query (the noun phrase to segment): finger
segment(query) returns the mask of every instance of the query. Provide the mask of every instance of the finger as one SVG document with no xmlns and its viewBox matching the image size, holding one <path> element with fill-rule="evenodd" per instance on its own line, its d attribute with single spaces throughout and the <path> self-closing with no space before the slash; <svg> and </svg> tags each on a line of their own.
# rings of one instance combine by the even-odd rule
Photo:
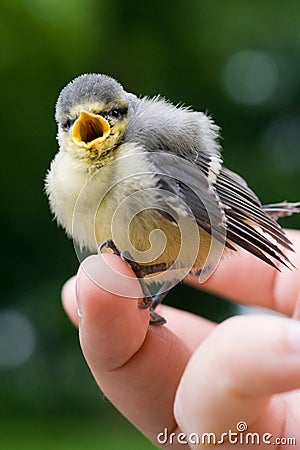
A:
<svg viewBox="0 0 300 450">
<path fill-rule="evenodd" d="M 199 284 L 196 277 L 190 277 L 189 282 L 195 286 L 199 287 L 226 298 L 244 303 L 266 307 L 287 315 L 292 316 L 297 301 L 300 296 L 300 277 L 298 268 L 300 268 L 300 232 L 295 230 L 287 230 L 287 235 L 294 245 L 295 253 L 289 252 L 289 257 L 296 268 L 291 270 L 281 265 L 280 272 L 274 269 L 247 252 L 240 249 L 236 252 L 224 257 L 211 277 L 204 284 Z"/>
<path fill-rule="evenodd" d="M 300 388 L 300 323 L 293 320 L 270 316 L 241 316 L 228 320 L 215 329 L 194 354 L 187 366 L 178 389 L 175 404 L 175 416 L 181 429 L 188 434 L 193 433 L 201 434 L 211 431 L 219 435 L 223 432 L 230 430 L 236 430 L 236 424 L 242 420 L 246 422 L 249 428 L 254 427 L 258 433 L 261 428 L 270 433 L 281 430 L 285 419 L 285 407 L 283 402 L 275 402 L 273 413 L 269 414 L 270 400 L 273 394 Z"/>
<path fill-rule="evenodd" d="M 300 295 L 298 295 L 298 297 L 296 301 L 294 309 L 292 318 L 296 320 L 300 320 Z"/>
<path fill-rule="evenodd" d="M 149 310 L 141 310 L 137 308 L 137 298 L 142 296 L 138 281 L 127 264 L 123 262 L 117 255 L 94 255 L 85 259 L 79 268 L 76 284 L 76 295 L 80 320 L 79 325 L 81 342 L 84 350 L 92 351 L 97 355 L 98 369 L 102 365 L 102 370 L 112 370 L 124 364 L 132 355 L 136 353 L 143 344 L 149 323 Z M 129 324 L 133 324 L 131 332 L 128 332 Z M 128 298 L 123 294 L 128 292 Z M 100 342 L 101 337 L 104 342 Z"/>
<path fill-rule="evenodd" d="M 216 324 L 208 320 L 188 312 L 164 305 L 160 305 L 160 314 L 167 319 L 167 323 L 166 327 L 178 336 L 186 345 L 191 351 L 195 350 L 199 345 L 214 328 Z M 79 318 L 78 315 L 78 308 L 76 296 L 76 277 L 72 277 L 64 284 L 62 291 L 62 300 L 63 306 L 69 318 L 74 325 L 78 327 Z"/>
<path fill-rule="evenodd" d="M 128 266 L 117 257 L 113 255 L 99 255 L 91 257 L 84 261 L 77 277 L 77 293 L 81 315 L 79 323 L 80 338 L 82 349 L 88 364 L 98 384 L 105 395 L 132 423 L 151 439 L 155 440 L 155 436 L 161 429 L 162 422 L 171 429 L 176 426 L 173 413 L 173 404 L 178 384 L 185 366 L 190 356 L 190 352 L 181 339 L 165 327 L 148 326 L 149 316 L 149 311 L 142 311 L 138 309 L 135 300 L 109 292 L 101 286 L 102 279 L 95 282 L 95 276 L 100 273 L 105 277 L 107 261 L 114 270 L 111 281 L 113 286 L 119 286 L 125 282 L 121 275 L 128 277 L 126 284 L 128 293 L 137 290 L 137 282 Z"/>
<path fill-rule="evenodd" d="M 165 305 L 160 305 L 160 314 L 167 319 L 166 327 L 170 329 L 174 333 L 182 340 L 191 351 L 194 351 L 216 326 L 215 323 L 194 314 Z"/>
<path fill-rule="evenodd" d="M 74 276 L 68 280 L 63 286 L 61 295 L 62 297 L 62 302 L 64 309 L 72 323 L 77 327 L 78 327 L 79 318 L 78 317 L 78 308 L 76 298 L 76 277 Z"/>
</svg>

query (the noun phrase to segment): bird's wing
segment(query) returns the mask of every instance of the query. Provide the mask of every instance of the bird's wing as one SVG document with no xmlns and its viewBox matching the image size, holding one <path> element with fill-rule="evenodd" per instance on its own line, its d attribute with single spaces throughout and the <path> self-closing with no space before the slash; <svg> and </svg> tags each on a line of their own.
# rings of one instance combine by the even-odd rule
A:
<svg viewBox="0 0 300 450">
<path fill-rule="evenodd" d="M 172 169 L 163 182 L 161 179 L 161 188 L 173 193 L 183 200 L 190 209 L 199 227 L 209 233 L 215 228 L 215 236 L 228 247 L 235 250 L 237 247 L 241 247 L 272 266 L 277 267 L 274 261 L 278 261 L 287 266 L 291 264 L 281 247 L 291 251 L 291 244 L 284 231 L 274 219 L 281 216 L 299 212 L 298 204 L 281 203 L 283 204 L 262 206 L 258 198 L 241 177 L 221 165 L 221 159 L 212 161 L 210 155 L 206 158 L 201 156 L 197 163 L 198 170 L 184 165 L 174 168 L 170 162 Z M 223 241 L 226 233 L 226 242 Z"/>
<path fill-rule="evenodd" d="M 155 155 L 155 162 L 158 184 L 165 202 L 172 205 L 174 211 L 176 216 L 185 215 L 187 216 L 192 215 L 198 226 L 210 234 L 215 233 L 217 239 L 224 243 L 226 224 L 226 219 L 223 206 L 221 203 L 213 183 L 210 182 L 209 177 L 194 164 L 184 158 L 181 158 L 168 152 L 157 152 Z M 152 160 L 154 153 L 149 153 Z"/>
<path fill-rule="evenodd" d="M 169 152 L 163 152 L 158 151 L 148 153 L 149 158 L 154 161 L 157 184 L 162 207 L 160 213 L 179 227 L 181 235 L 186 237 L 181 241 L 184 247 L 187 238 L 189 245 L 193 246 L 192 251 L 197 248 L 197 256 L 198 254 L 199 246 L 203 245 L 203 253 L 198 257 L 202 257 L 201 266 L 201 271 L 199 280 L 204 281 L 208 278 L 217 265 L 222 255 L 225 245 L 233 248 L 230 243 L 226 241 L 226 219 L 224 210 L 213 186 L 209 181 L 208 177 L 194 164 L 187 160 Z M 166 215 L 165 213 L 170 206 L 173 213 Z M 194 234 L 193 224 L 192 221 L 196 226 L 197 233 Z M 211 240 L 207 239 L 207 235 L 212 235 Z M 206 233 L 199 233 L 199 229 L 203 230 Z"/>
</svg>

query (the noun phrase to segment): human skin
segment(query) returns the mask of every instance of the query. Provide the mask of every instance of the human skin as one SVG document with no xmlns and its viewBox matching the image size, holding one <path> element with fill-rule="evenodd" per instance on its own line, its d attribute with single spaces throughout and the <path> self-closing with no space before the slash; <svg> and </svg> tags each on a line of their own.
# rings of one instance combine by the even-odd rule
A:
<svg viewBox="0 0 300 450">
<path fill-rule="evenodd" d="M 113 284 L 117 284 L 121 274 L 126 276 L 121 282 L 125 291 L 139 295 L 139 285 L 130 268 L 115 255 L 107 254 L 88 257 L 82 264 L 76 277 L 71 278 L 65 285 L 62 292 L 63 305 L 70 319 L 79 329 L 80 342 L 85 359 L 99 387 L 116 408 L 136 426 L 140 431 L 158 446 L 156 436 L 166 428 L 170 432 L 196 433 L 200 435 L 212 431 L 218 435 L 229 430 L 236 431 L 236 424 L 240 421 L 245 421 L 248 427 L 247 432 L 271 433 L 274 438 L 293 437 L 300 443 L 300 324 L 297 320 L 300 316 L 300 272 L 282 267 L 280 272 L 273 269 L 246 252 L 241 251 L 224 259 L 206 284 L 199 285 L 194 277 L 187 281 L 193 285 L 241 303 L 262 306 L 286 316 L 259 313 L 233 317 L 218 325 L 195 315 L 163 305 L 158 308 L 158 313 L 168 320 L 165 326 L 149 326 L 149 311 L 137 309 L 135 300 L 110 293 L 93 280 L 92 272 L 107 278 L 107 267 L 111 270 Z M 300 231 L 288 231 L 296 252 L 288 255 L 296 267 L 300 267 Z M 161 445 L 165 449 L 181 449 L 185 446 L 176 441 L 172 444 Z M 221 447 L 225 449 L 234 447 L 226 442 Z M 271 448 L 266 444 L 261 444 L 260 448 Z M 245 448 L 257 448 L 248 444 Z M 281 448 L 279 443 L 272 448 Z"/>
</svg>

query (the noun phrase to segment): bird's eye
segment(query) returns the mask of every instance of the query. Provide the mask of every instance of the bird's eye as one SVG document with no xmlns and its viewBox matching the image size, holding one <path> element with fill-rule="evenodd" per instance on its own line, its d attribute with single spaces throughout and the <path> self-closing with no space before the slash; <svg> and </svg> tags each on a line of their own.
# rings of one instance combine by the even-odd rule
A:
<svg viewBox="0 0 300 450">
<path fill-rule="evenodd" d="M 122 118 L 127 112 L 127 109 L 125 108 L 121 109 L 120 107 L 119 109 L 115 108 L 117 109 L 113 109 L 110 111 L 110 115 L 115 118 L 118 119 Z"/>
<path fill-rule="evenodd" d="M 69 131 L 74 122 L 75 121 L 69 118 L 68 117 L 62 125 L 62 129 L 63 127 L 64 131 Z"/>
</svg>

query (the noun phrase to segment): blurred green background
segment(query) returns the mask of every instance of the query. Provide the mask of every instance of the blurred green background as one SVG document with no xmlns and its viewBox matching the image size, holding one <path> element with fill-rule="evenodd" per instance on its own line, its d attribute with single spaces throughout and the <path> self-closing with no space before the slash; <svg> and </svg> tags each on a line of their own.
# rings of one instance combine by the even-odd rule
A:
<svg viewBox="0 0 300 450">
<path fill-rule="evenodd" d="M 298 0 L 277 1 L 199 0 L 155 0 L 142 2 L 138 0 L 2 0 L 0 8 L 1 169 L 1 228 L 2 250 L 0 328 L 0 447 L 4 449 L 88 449 L 149 449 L 153 447 L 118 414 L 100 394 L 84 362 L 77 341 L 77 332 L 68 321 L 60 306 L 60 290 L 63 282 L 77 270 L 78 264 L 72 244 L 52 220 L 43 190 L 43 179 L 56 150 L 56 127 L 53 117 L 55 102 L 60 90 L 69 80 L 83 72 L 107 73 L 117 78 L 129 91 L 150 96 L 159 93 L 176 103 L 181 102 L 211 114 L 222 129 L 225 162 L 231 168 L 242 174 L 264 202 L 300 199 L 299 178 L 300 166 L 300 4 Z M 179 285 L 168 298 L 168 303 L 177 304 L 218 321 L 234 312 L 232 306 L 213 297 Z M 292 217 L 284 222 L 287 226 L 300 228 L 300 217 Z"/>
</svg>

